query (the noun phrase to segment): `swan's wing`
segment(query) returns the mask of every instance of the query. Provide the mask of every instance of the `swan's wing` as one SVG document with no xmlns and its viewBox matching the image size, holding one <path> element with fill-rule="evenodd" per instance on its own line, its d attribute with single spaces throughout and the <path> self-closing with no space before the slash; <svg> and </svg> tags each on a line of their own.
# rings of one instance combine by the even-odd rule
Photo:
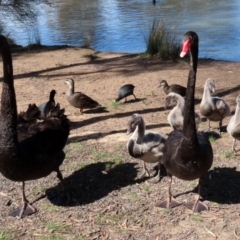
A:
<svg viewBox="0 0 240 240">
<path fill-rule="evenodd" d="M 137 144 L 135 140 L 131 139 L 130 139 L 127 144 L 128 151 L 131 157 L 132 156 L 134 158 L 139 158 L 143 156 L 145 154 L 143 153 L 142 152 L 142 146 L 141 144 Z"/>
<path fill-rule="evenodd" d="M 231 133 L 232 137 L 236 138 L 236 139 L 240 140 L 240 123 L 236 125 Z"/>
<path fill-rule="evenodd" d="M 40 117 L 40 112 L 38 107 L 34 104 L 29 104 L 28 108 L 26 112 L 23 111 L 18 114 L 17 124 L 19 125 L 22 124 L 27 124 L 25 123 L 31 124 L 36 122 Z"/>
<path fill-rule="evenodd" d="M 33 162 L 35 158 L 43 159 L 46 155 L 46 159 L 50 156 L 55 154 L 62 150 L 64 147 L 68 138 L 69 132 L 69 126 L 67 117 L 64 114 L 64 109 L 60 109 L 60 107 L 57 103 L 56 107 L 51 110 L 46 120 L 37 122 L 32 124 L 24 124 L 18 125 L 18 137 L 20 150 L 23 157 L 29 160 L 31 159 Z"/>
<path fill-rule="evenodd" d="M 216 107 L 217 110 L 218 108 L 218 111 L 226 116 L 230 115 L 230 108 L 228 104 L 222 99 L 217 97 L 214 98 L 214 103 Z"/>
<path fill-rule="evenodd" d="M 149 132 L 144 135 L 142 147 L 142 153 L 152 152 L 155 156 L 162 156 L 162 150 L 164 146 L 165 141 L 166 139 L 161 135 L 157 133 L 155 133 Z"/>
</svg>

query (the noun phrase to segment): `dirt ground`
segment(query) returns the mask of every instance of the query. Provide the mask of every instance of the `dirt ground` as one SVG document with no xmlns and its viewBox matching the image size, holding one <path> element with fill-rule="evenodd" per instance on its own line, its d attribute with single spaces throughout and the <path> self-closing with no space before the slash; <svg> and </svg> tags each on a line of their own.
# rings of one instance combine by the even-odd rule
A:
<svg viewBox="0 0 240 240">
<path fill-rule="evenodd" d="M 68 143 L 65 148 L 66 158 L 61 168 L 67 187 L 73 194 L 73 200 L 70 206 L 54 206 L 44 196 L 46 189 L 59 188 L 58 180 L 54 173 L 43 179 L 26 183 L 26 195 L 39 212 L 22 219 L 13 218 L 7 215 L 21 200 L 20 184 L 8 180 L 0 175 L 0 239 L 75 239 L 145 240 L 215 239 L 240 239 L 240 169 L 239 150 L 236 155 L 231 153 L 232 138 L 225 131 L 220 138 L 216 133 L 211 139 L 214 155 L 214 162 L 205 179 L 205 187 L 202 192 L 203 201 L 211 207 L 209 211 L 194 214 L 183 205 L 170 210 L 157 208 L 154 206 L 166 197 L 168 184 L 165 174 L 158 184 L 149 183 L 144 179 L 136 180 L 142 169 L 141 162 L 130 157 L 125 146 L 129 138 L 126 134 L 126 123 L 133 113 L 141 113 L 146 123 L 147 129 L 167 134 L 172 131 L 166 119 L 169 111 L 164 109 L 164 92 L 157 84 L 164 78 L 170 84 L 176 83 L 186 85 L 189 67 L 188 61 L 170 62 L 163 62 L 158 59 L 142 59 L 139 55 L 100 53 L 89 49 L 67 48 L 56 50 L 34 51 L 13 54 L 13 61 L 18 111 L 26 110 L 29 103 L 40 104 L 48 100 L 49 92 L 54 88 L 57 92 L 55 99 L 64 108 L 70 120 L 71 130 Z M 239 92 L 240 63 L 205 60 L 199 60 L 196 88 L 196 99 L 201 100 L 204 83 L 210 77 L 216 80 L 216 95 L 224 98 L 231 107 L 233 113 L 235 109 L 235 99 Z M 73 78 L 75 82 L 75 90 L 84 92 L 106 107 L 106 111 L 92 110 L 85 110 L 83 115 L 68 103 L 65 96 L 67 86 L 63 84 L 66 78 Z M 186 182 L 175 178 L 171 190 L 180 202 L 185 203 L 193 198 L 196 191 L 197 181 Z M 127 102 L 113 103 L 119 88 L 126 83 L 134 83 L 137 102 L 130 96 Z M 152 175 L 156 173 L 156 165 L 148 165 Z M 200 130 L 207 129 L 207 122 L 201 122 Z M 227 126 L 230 116 L 224 120 L 223 126 Z M 198 100 L 196 110 L 200 109 Z M 217 128 L 217 123 L 211 124 Z M 240 149 L 238 142 L 236 149 Z"/>
</svg>

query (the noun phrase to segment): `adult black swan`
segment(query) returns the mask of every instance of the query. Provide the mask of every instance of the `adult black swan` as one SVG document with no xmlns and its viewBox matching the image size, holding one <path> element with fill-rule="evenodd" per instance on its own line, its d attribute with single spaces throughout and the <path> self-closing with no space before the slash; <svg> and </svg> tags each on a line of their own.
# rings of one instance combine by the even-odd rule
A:
<svg viewBox="0 0 240 240">
<path fill-rule="evenodd" d="M 14 86 L 12 60 L 10 48 L 5 37 L 0 34 L 0 50 L 3 61 L 3 75 L 0 118 L 0 172 L 7 178 L 13 181 L 22 182 L 22 206 L 9 214 L 9 215 L 23 217 L 33 213 L 37 210 L 30 205 L 25 195 L 25 181 L 38 179 L 46 176 L 55 171 L 61 182 L 63 178 L 59 168 L 65 157 L 63 150 L 69 135 L 69 126 L 67 117 L 64 114 L 64 109 L 61 110 L 58 103 L 50 112 L 49 116 L 46 120 L 39 122 L 35 121 L 36 113 L 35 105 L 28 107 L 29 114 L 21 114 L 20 119 L 17 115 L 17 107 Z M 53 194 L 50 200 L 56 204 L 63 204 L 70 200 L 69 195 L 62 191 L 59 193 Z M 31 116 L 35 118 L 31 122 Z"/>
<path fill-rule="evenodd" d="M 199 179 L 198 190 L 198 196 L 195 201 L 186 204 L 186 206 L 194 211 L 208 210 L 208 206 L 202 202 L 200 202 L 200 195 L 201 185 L 203 177 L 210 168 L 213 161 L 213 153 L 212 148 L 207 136 L 204 132 L 197 132 L 195 123 L 194 100 L 195 87 L 198 57 L 198 43 L 199 41 L 198 36 L 194 31 L 189 31 L 184 35 L 183 44 L 183 48 L 180 56 L 184 57 L 190 49 L 190 67 L 188 79 L 185 108 L 183 113 L 184 117 L 183 130 L 179 131 L 176 130 L 171 133 L 166 141 L 163 153 L 163 163 L 166 167 L 167 173 L 170 178 L 168 193 L 168 198 L 164 201 L 160 202 L 157 206 L 165 208 L 169 208 L 174 207 L 180 204 L 171 194 L 171 188 L 172 176 L 175 176 L 180 179 L 189 181 Z"/>
</svg>

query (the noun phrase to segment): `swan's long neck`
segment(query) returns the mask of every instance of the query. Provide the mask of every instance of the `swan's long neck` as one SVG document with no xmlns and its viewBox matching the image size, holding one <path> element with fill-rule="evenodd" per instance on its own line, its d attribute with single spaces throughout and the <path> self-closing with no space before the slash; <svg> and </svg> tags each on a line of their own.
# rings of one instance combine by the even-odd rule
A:
<svg viewBox="0 0 240 240">
<path fill-rule="evenodd" d="M 208 101 L 206 100 L 210 100 L 212 98 L 210 89 L 209 88 L 207 85 L 207 83 L 206 81 L 204 88 L 202 100 L 202 103 Z"/>
<path fill-rule="evenodd" d="M 195 146 L 197 145 L 198 141 L 197 137 L 195 119 L 194 103 L 195 87 L 196 77 L 198 58 L 198 46 L 192 46 L 190 50 L 190 67 L 188 79 L 186 96 L 185 103 L 184 114 L 183 131 L 184 139 L 188 142 L 186 143 L 191 142 L 191 144 L 196 143 Z"/>
<path fill-rule="evenodd" d="M 137 144 L 141 144 L 143 142 L 143 138 L 145 133 L 145 124 L 143 119 L 141 119 L 141 121 L 139 125 L 137 125 L 135 130 L 131 137 L 131 139 L 137 140 L 136 141 Z"/>
<path fill-rule="evenodd" d="M 2 85 L 1 106 L 0 129 L 0 140 L 1 148 L 8 147 L 14 147 L 18 144 L 17 135 L 17 111 L 15 91 L 14 89 L 13 74 L 12 59 L 11 55 L 10 48 L 4 36 L 0 36 L 0 49 L 2 57 L 3 63 L 3 81 Z"/>
<path fill-rule="evenodd" d="M 240 107 L 239 103 L 237 103 L 234 116 L 234 122 L 239 122 L 240 116 Z"/>
<path fill-rule="evenodd" d="M 185 101 L 183 97 L 179 96 L 177 98 L 177 108 L 181 109 L 183 111 L 185 105 Z"/>
</svg>

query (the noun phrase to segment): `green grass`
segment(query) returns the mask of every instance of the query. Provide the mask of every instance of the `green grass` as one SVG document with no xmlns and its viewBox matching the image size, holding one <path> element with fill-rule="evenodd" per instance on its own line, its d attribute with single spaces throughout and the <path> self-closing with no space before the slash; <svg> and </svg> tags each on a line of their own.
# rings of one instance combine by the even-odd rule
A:
<svg viewBox="0 0 240 240">
<path fill-rule="evenodd" d="M 111 156 L 110 161 L 111 161 L 118 165 L 119 164 L 123 163 L 122 157 L 121 156 L 113 155 L 115 156 Z"/>
<path fill-rule="evenodd" d="M 146 53 L 151 56 L 158 54 L 159 58 L 163 60 L 165 60 L 170 59 L 175 60 L 179 58 L 180 47 L 178 41 L 176 41 L 176 34 L 171 29 L 167 28 L 165 21 L 158 21 L 154 19 L 153 23 L 149 30 L 148 34 L 145 36 L 146 48 Z"/>
<path fill-rule="evenodd" d="M 225 158 L 230 158 L 235 154 L 231 151 L 224 151 L 224 154 Z"/>
<path fill-rule="evenodd" d="M 97 160 L 104 159 L 108 158 L 109 156 L 109 154 L 105 151 L 98 151 L 97 153 L 96 151 L 93 158 Z"/>
<path fill-rule="evenodd" d="M 39 238 L 37 239 L 42 240 L 68 240 L 68 238 L 54 234 L 49 234 L 42 236 Z"/>
<path fill-rule="evenodd" d="M 95 54 L 87 54 L 82 57 L 84 57 L 89 59 L 90 60 L 94 60 L 98 58 L 99 57 Z"/>
<path fill-rule="evenodd" d="M 57 206 L 50 203 L 51 202 L 47 202 L 42 205 L 42 210 L 46 210 L 45 211 L 54 213 L 60 211 L 60 207 Z"/>
<path fill-rule="evenodd" d="M 150 191 L 150 186 L 148 184 L 144 184 L 142 188 L 142 191 L 146 193 L 149 193 Z"/>
<path fill-rule="evenodd" d="M 111 103 L 111 107 L 116 110 L 116 108 L 117 110 L 120 104 L 120 102 L 118 102 L 112 101 Z"/>
<path fill-rule="evenodd" d="M 68 230 L 68 233 L 71 229 L 72 228 L 68 225 L 57 224 L 53 222 L 49 222 L 46 226 L 46 229 L 51 232 L 67 232 Z"/>
<path fill-rule="evenodd" d="M 0 240 L 7 240 L 14 239 L 14 234 L 8 230 L 0 230 Z"/>
<path fill-rule="evenodd" d="M 211 144 L 215 142 L 216 140 L 216 138 L 212 135 L 210 135 L 209 138 L 209 140 Z"/>
<path fill-rule="evenodd" d="M 145 105 L 147 105 L 148 104 L 147 99 L 142 99 L 141 102 Z"/>
<path fill-rule="evenodd" d="M 59 62 L 55 64 L 57 67 L 61 67 L 65 65 L 63 64 L 65 63 Z"/>
<path fill-rule="evenodd" d="M 199 222 L 203 222 L 203 218 L 201 216 L 193 214 L 192 213 L 189 217 L 190 221 Z"/>
</svg>

